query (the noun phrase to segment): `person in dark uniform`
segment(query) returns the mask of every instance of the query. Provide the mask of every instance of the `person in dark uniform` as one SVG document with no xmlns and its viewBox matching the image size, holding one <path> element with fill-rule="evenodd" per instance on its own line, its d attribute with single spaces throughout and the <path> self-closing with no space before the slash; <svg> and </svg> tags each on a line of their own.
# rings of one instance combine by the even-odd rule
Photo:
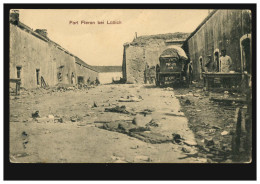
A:
<svg viewBox="0 0 260 184">
<path fill-rule="evenodd" d="M 188 64 L 189 78 L 189 83 L 192 84 L 193 78 L 193 65 L 191 60 L 189 64 Z"/>
<path fill-rule="evenodd" d="M 99 86 L 100 82 L 98 78 L 97 76 L 96 78 L 96 82 L 95 80 L 97 86 L 98 84 Z"/>
</svg>

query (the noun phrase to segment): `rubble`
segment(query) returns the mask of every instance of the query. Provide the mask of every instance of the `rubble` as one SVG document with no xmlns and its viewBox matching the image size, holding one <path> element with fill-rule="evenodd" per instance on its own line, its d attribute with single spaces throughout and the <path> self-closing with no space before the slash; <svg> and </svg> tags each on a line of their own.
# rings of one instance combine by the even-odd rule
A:
<svg viewBox="0 0 260 184">
<path fill-rule="evenodd" d="M 215 126 L 212 126 L 212 128 L 217 129 L 221 129 L 221 127 L 217 126 L 213 125 Z"/>
<path fill-rule="evenodd" d="M 184 147 L 183 146 L 181 150 L 185 153 L 190 153 L 191 152 L 190 149 Z"/>
<path fill-rule="evenodd" d="M 144 110 L 137 113 L 142 114 L 145 116 L 149 114 L 153 114 L 151 113 L 155 110 L 148 109 L 144 109 Z"/>
<path fill-rule="evenodd" d="M 122 97 L 117 101 L 121 102 L 139 102 L 143 100 L 141 96 L 137 97 L 134 95 L 130 95 L 126 97 L 127 98 Z"/>
<path fill-rule="evenodd" d="M 136 149 L 140 147 L 137 145 L 135 146 L 130 147 L 130 149 Z"/>
<path fill-rule="evenodd" d="M 184 117 L 185 117 L 184 113 L 182 112 L 178 112 L 180 113 L 164 113 L 165 115 L 170 116 Z"/>
<path fill-rule="evenodd" d="M 200 95 L 198 94 L 193 94 L 194 97 L 200 97 Z"/>
<path fill-rule="evenodd" d="M 152 118 L 147 116 L 146 116 L 139 115 L 135 116 L 132 122 L 132 124 L 139 126 L 144 127 L 149 124 L 152 120 Z"/>
<path fill-rule="evenodd" d="M 166 88 L 162 89 L 165 91 L 173 91 L 173 88 L 168 87 Z"/>
<path fill-rule="evenodd" d="M 118 106 L 111 108 L 105 108 L 105 112 L 114 112 L 126 114 L 130 114 L 131 113 L 126 110 L 126 106 L 122 105 L 124 106 Z"/>
<path fill-rule="evenodd" d="M 221 132 L 221 135 L 225 136 L 223 135 L 228 135 L 230 133 L 226 131 L 222 131 L 224 132 Z"/>
<path fill-rule="evenodd" d="M 152 126 L 153 127 L 158 127 L 159 126 L 157 122 L 156 124 L 156 121 L 152 119 L 148 124 L 145 125 L 150 127 Z"/>
<path fill-rule="evenodd" d="M 185 105 L 191 105 L 191 103 L 189 99 L 188 98 L 185 102 Z"/>
<path fill-rule="evenodd" d="M 172 140 L 172 139 L 165 136 L 159 133 L 156 133 L 150 130 L 149 126 L 145 126 L 144 122 L 142 125 L 143 126 L 139 126 L 134 124 L 130 121 L 112 121 L 108 123 L 103 123 L 103 125 L 97 127 L 111 131 L 113 131 L 126 134 L 132 137 L 134 137 L 142 141 L 154 144 L 169 142 L 173 141 Z"/>
<path fill-rule="evenodd" d="M 70 120 L 73 122 L 77 122 L 83 119 L 77 115 L 74 116 L 70 117 Z"/>
<path fill-rule="evenodd" d="M 94 101 L 93 107 L 98 107 L 97 103 L 95 102 Z"/>
<path fill-rule="evenodd" d="M 173 138 L 173 142 L 175 143 L 179 143 L 178 144 L 184 140 L 181 136 L 180 134 L 174 133 L 172 134 Z"/>
<path fill-rule="evenodd" d="M 182 142 L 189 146 L 197 146 L 197 142 L 192 140 L 185 140 Z"/>
<path fill-rule="evenodd" d="M 56 117 L 54 120 L 54 122 L 63 123 L 63 119 L 60 117 Z"/>
<path fill-rule="evenodd" d="M 36 118 L 40 117 L 39 112 L 40 111 L 34 111 L 36 112 L 32 113 L 32 118 Z"/>
<path fill-rule="evenodd" d="M 210 146 L 215 145 L 215 143 L 213 139 L 211 138 L 209 139 L 205 138 L 204 141 L 205 146 L 208 146 L 206 147 Z"/>
</svg>

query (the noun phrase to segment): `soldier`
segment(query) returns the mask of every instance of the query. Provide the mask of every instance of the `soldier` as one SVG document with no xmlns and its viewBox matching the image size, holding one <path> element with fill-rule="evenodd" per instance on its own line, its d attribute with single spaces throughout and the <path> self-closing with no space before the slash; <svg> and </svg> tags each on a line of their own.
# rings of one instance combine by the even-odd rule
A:
<svg viewBox="0 0 260 184">
<path fill-rule="evenodd" d="M 97 76 L 96 78 L 96 82 L 95 80 L 97 86 L 98 84 L 99 86 L 100 82 L 98 78 Z"/>
<path fill-rule="evenodd" d="M 72 71 L 71 78 L 71 84 L 75 84 L 75 77 L 73 72 Z"/>
<path fill-rule="evenodd" d="M 221 50 L 220 65 L 221 72 L 227 72 L 231 71 L 232 65 L 232 61 L 230 56 L 226 55 L 226 50 L 224 49 L 222 50 Z"/>
<path fill-rule="evenodd" d="M 87 81 L 87 83 L 89 86 L 91 82 L 90 77 L 89 77 Z"/>
<path fill-rule="evenodd" d="M 193 65 L 191 60 L 190 63 L 188 65 L 188 69 L 189 75 L 188 73 L 189 79 L 189 83 L 192 84 L 193 76 Z"/>
</svg>

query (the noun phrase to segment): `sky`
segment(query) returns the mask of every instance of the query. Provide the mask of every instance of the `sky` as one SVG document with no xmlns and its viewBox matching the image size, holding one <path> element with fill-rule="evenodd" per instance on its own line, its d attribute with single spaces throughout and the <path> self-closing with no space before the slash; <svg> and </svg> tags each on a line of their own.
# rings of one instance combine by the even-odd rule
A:
<svg viewBox="0 0 260 184">
<path fill-rule="evenodd" d="M 195 30 L 197 26 L 201 23 L 208 14 L 208 10 L 182 10 L 158 9 L 154 10 L 150 9 L 135 9 L 137 10 L 127 9 L 123 10 L 117 9 L 94 9 L 60 10 L 36 9 L 32 10 L 28 9 L 20 9 L 20 21 L 33 29 L 47 29 L 48 37 L 90 65 L 122 65 L 123 53 L 123 43 L 134 41 L 133 40 L 137 31 L 137 36 L 181 32 L 190 33 Z M 120 21 L 122 24 L 107 24 L 107 21 Z M 95 24 L 81 24 L 82 21 L 89 22 L 95 22 Z M 97 24 L 97 21 L 104 21 L 104 24 Z"/>
</svg>

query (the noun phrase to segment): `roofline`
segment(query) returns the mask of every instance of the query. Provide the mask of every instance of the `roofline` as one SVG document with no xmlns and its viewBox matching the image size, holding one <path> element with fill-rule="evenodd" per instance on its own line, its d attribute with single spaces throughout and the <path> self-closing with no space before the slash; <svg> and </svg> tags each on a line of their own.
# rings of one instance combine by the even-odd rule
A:
<svg viewBox="0 0 260 184">
<path fill-rule="evenodd" d="M 76 59 L 78 59 L 83 62 L 85 67 L 89 69 L 98 73 L 99 72 L 91 68 L 91 66 L 90 66 L 78 57 L 73 54 L 67 50 L 57 43 L 48 38 L 46 38 L 38 33 L 34 31 L 33 30 L 33 29 L 28 26 L 20 21 L 19 20 L 17 27 L 24 29 L 25 29 L 32 35 L 46 42 L 49 42 L 53 44 L 59 49 L 69 55 L 75 58 Z M 77 62 L 76 61 L 75 59 L 75 63 L 82 64 Z"/>
<path fill-rule="evenodd" d="M 98 71 L 92 68 L 91 67 L 91 66 L 86 63 L 82 60 L 76 56 L 74 56 L 76 60 L 77 59 L 79 60 L 84 63 L 77 62 L 75 59 L 75 63 L 77 63 L 81 65 L 85 65 L 83 66 L 89 69 L 98 73 L 100 73 Z"/>
<path fill-rule="evenodd" d="M 107 67 L 105 66 L 110 67 L 121 67 L 122 69 L 122 66 L 120 65 L 94 65 L 91 67 Z M 118 71 L 114 72 L 116 71 L 109 72 L 97 71 L 95 72 L 102 73 L 116 73 L 116 72 L 120 73 L 123 71 Z"/>
<path fill-rule="evenodd" d="M 212 11 L 201 23 L 200 25 L 199 23 L 199 25 L 189 36 L 185 41 L 186 42 L 194 35 L 195 35 L 196 32 L 199 31 L 200 28 L 214 15 L 218 10 L 219 9 L 216 9 Z"/>
</svg>

